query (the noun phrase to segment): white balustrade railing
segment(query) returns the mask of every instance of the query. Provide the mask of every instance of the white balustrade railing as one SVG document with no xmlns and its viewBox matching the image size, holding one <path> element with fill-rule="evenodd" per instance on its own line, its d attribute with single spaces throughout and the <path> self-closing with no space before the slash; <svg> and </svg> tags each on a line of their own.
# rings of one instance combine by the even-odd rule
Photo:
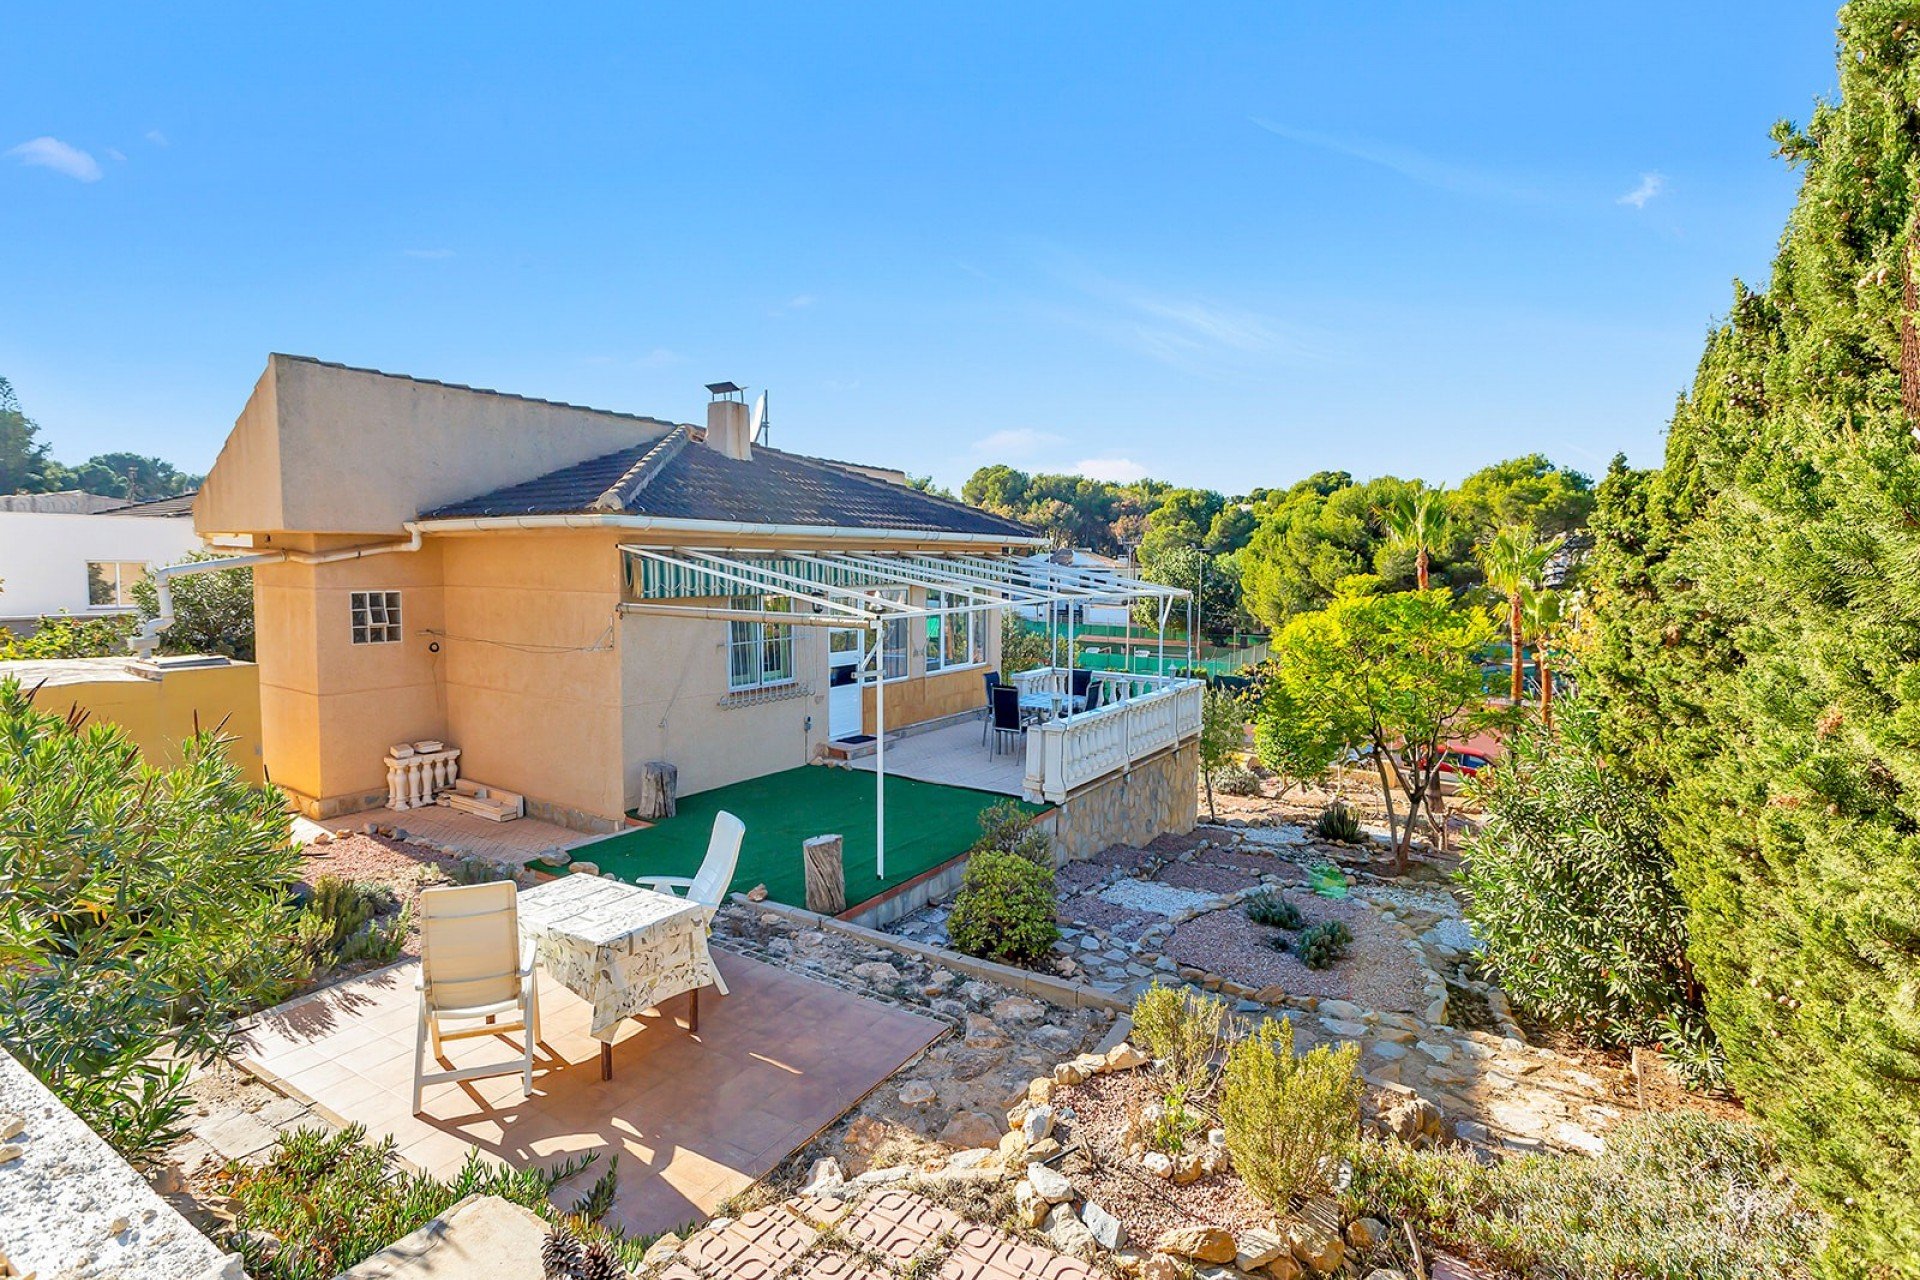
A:
<svg viewBox="0 0 1920 1280">
<path fill-rule="evenodd" d="M 436 751 L 415 753 L 405 757 L 385 756 L 389 789 L 388 807 L 397 811 L 433 805 L 439 792 L 451 788 L 458 775 L 459 748 L 449 748 Z"/>
<path fill-rule="evenodd" d="M 1099 693 L 1096 708 L 1040 723 L 1028 729 L 1024 788 L 1029 798 L 1060 804 L 1077 788 L 1110 774 L 1124 772 L 1135 763 L 1199 734 L 1204 684 L 1197 680 L 1099 671 L 1092 676 Z M 1071 673 L 1059 668 L 1044 668 L 1012 677 L 1024 692 L 1066 697 L 1071 687 Z"/>
</svg>

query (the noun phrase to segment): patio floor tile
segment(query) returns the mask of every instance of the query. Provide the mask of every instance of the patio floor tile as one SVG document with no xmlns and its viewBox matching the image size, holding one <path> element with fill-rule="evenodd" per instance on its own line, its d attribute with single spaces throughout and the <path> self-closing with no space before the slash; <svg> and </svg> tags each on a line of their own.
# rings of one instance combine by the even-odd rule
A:
<svg viewBox="0 0 1920 1280">
<path fill-rule="evenodd" d="M 373 1137 L 391 1135 L 408 1162 L 443 1177 L 455 1171 L 471 1151 L 522 1166 L 595 1151 L 620 1158 L 619 1190 L 610 1220 L 635 1233 L 656 1233 L 704 1216 L 809 1140 L 945 1030 L 942 1024 L 731 953 L 719 955 L 734 994 L 703 993 L 699 1036 L 685 1030 L 686 1000 L 623 1025 L 614 1049 L 614 1078 L 600 1081 L 599 1044 L 586 1034 L 589 1009 L 561 985 L 541 975 L 542 1036 L 535 1049 L 534 1094 L 522 1096 L 518 1063 L 520 1032 L 448 1042 L 428 1070 L 501 1063 L 502 1075 L 427 1087 L 420 1116 L 411 1114 L 415 963 L 408 962 L 302 998 L 264 1014 L 242 1042 L 243 1063 L 259 1075 L 289 1084 L 341 1121 L 362 1123 Z M 812 1231 L 783 1212 L 778 1216 L 799 1231 Z"/>
</svg>

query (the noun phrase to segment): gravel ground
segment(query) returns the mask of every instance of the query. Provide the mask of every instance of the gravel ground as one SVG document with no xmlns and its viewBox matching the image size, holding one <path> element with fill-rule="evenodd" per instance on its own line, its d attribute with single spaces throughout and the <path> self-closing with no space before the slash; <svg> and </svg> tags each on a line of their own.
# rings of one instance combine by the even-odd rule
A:
<svg viewBox="0 0 1920 1280">
<path fill-rule="evenodd" d="M 1193 891 L 1154 881 L 1146 881 L 1128 878 L 1121 880 L 1101 891 L 1099 896 L 1109 902 L 1127 909 L 1148 912 L 1162 916 L 1171 916 L 1179 912 L 1198 909 L 1216 897 L 1217 893 Z"/>
<path fill-rule="evenodd" d="M 1056 1087 L 1052 1100 L 1057 1114 L 1062 1107 L 1072 1108 L 1074 1119 L 1063 1122 L 1056 1135 L 1068 1149 L 1058 1166 L 1089 1199 L 1098 1203 L 1122 1223 L 1134 1248 L 1148 1248 L 1168 1228 L 1198 1224 L 1218 1226 L 1237 1232 L 1270 1225 L 1275 1215 L 1232 1174 L 1208 1177 L 1182 1187 L 1150 1176 L 1119 1144 L 1129 1110 L 1138 1108 L 1155 1097 L 1151 1077 L 1143 1071 L 1097 1075 L 1080 1085 Z"/>
<path fill-rule="evenodd" d="M 1347 956 L 1326 970 L 1310 970 L 1292 954 L 1270 947 L 1266 941 L 1284 932 L 1252 923 L 1238 906 L 1201 915 L 1177 927 L 1162 950 L 1174 960 L 1253 987 L 1278 985 L 1291 995 L 1344 999 L 1374 1010 L 1412 1013 L 1425 1009 L 1424 976 L 1401 936 L 1373 912 L 1357 903 L 1334 901 L 1292 890 L 1284 895 L 1300 907 L 1309 925 L 1332 918 L 1346 923 L 1354 939 Z"/>
<path fill-rule="evenodd" d="M 1087 860 L 1070 862 L 1057 869 L 1055 880 L 1057 891 L 1064 896 L 1081 893 L 1105 883 L 1114 871 L 1111 866 Z"/>
<path fill-rule="evenodd" d="M 1127 908 L 1107 900 L 1094 893 L 1077 893 L 1058 902 L 1057 913 L 1060 918 L 1083 927 L 1093 927 L 1124 936 L 1134 936 L 1164 918 Z"/>
<path fill-rule="evenodd" d="M 1385 886 L 1370 886 L 1368 892 L 1370 897 L 1397 907 L 1429 912 L 1439 915 L 1458 918 L 1462 913 L 1462 905 L 1452 894 L 1441 890 L 1422 890 L 1389 885 Z"/>
<path fill-rule="evenodd" d="M 380 882 L 393 890 L 403 907 L 414 901 L 422 888 L 449 882 L 451 872 L 459 860 L 423 846 L 376 836 L 356 834 L 322 845 L 308 845 L 303 852 L 301 878 L 310 884 L 321 876 L 331 874 L 348 880 Z M 417 921 L 411 924 L 402 954 L 411 958 L 419 955 L 419 930 Z M 328 975 L 328 981 L 335 981 L 356 968 L 344 968 Z"/>
<path fill-rule="evenodd" d="M 1226 894 L 1250 887 L 1259 882 L 1259 876 L 1247 870 L 1229 866 L 1209 866 L 1196 863 L 1176 863 L 1163 868 L 1155 877 L 1156 881 L 1179 888 L 1205 892 L 1215 895 Z"/>
</svg>

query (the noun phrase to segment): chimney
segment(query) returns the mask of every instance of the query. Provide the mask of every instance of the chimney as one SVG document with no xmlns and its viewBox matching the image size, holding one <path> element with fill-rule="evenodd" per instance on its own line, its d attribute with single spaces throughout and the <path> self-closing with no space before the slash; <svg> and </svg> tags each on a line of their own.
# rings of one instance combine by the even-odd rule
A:
<svg viewBox="0 0 1920 1280">
<path fill-rule="evenodd" d="M 706 444 L 728 458 L 745 461 L 751 459 L 751 443 L 749 435 L 749 411 L 743 397 L 743 388 L 729 381 L 706 384 L 713 397 L 708 409 Z"/>
</svg>

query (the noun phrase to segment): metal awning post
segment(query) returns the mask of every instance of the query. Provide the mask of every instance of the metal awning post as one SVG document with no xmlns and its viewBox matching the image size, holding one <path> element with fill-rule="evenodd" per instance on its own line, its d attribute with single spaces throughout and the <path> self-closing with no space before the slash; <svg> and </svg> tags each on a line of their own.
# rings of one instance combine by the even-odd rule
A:
<svg viewBox="0 0 1920 1280">
<path fill-rule="evenodd" d="M 884 661 L 884 621 L 876 620 L 872 623 L 876 682 L 876 797 L 876 878 L 883 883 L 886 877 L 885 862 L 886 840 L 884 786 L 886 776 L 885 771 L 886 726 L 884 694 L 886 679 Z"/>
</svg>

